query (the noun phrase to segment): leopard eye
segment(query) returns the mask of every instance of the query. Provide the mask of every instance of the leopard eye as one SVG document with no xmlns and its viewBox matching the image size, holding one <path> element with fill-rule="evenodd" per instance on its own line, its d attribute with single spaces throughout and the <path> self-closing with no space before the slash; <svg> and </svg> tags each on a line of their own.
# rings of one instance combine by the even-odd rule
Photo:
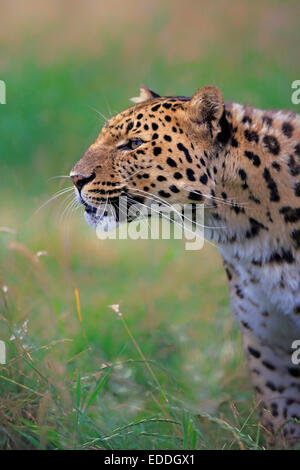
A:
<svg viewBox="0 0 300 470">
<path fill-rule="evenodd" d="M 133 150 L 135 149 L 144 143 L 144 141 L 140 138 L 133 138 L 131 139 L 130 139 L 125 143 L 117 147 L 118 149 L 123 150 Z"/>
</svg>

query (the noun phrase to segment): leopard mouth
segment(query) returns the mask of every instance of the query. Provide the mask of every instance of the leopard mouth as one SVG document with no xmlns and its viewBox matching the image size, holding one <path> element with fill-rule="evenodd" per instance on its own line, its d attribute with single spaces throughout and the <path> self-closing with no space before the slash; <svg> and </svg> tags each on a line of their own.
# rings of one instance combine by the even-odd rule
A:
<svg viewBox="0 0 300 470">
<path fill-rule="evenodd" d="M 89 225 L 93 226 L 91 227 L 96 227 L 101 217 L 98 213 L 97 215 L 98 210 L 97 208 L 85 203 L 84 206 L 85 206 L 85 210 L 84 214 L 85 218 Z"/>
<path fill-rule="evenodd" d="M 103 207 L 95 207 L 85 203 L 85 210 L 84 215 L 85 219 L 89 225 L 98 230 L 98 229 L 107 232 L 111 231 L 117 228 L 120 222 L 116 219 L 115 213 L 111 213 Z"/>
<path fill-rule="evenodd" d="M 84 206 L 84 215 L 85 219 L 88 224 L 89 225 L 94 228 L 97 228 L 99 224 L 104 224 L 105 220 L 108 215 L 103 205 L 106 201 L 104 201 L 97 207 L 90 204 L 84 199 L 80 191 L 79 192 L 77 188 L 75 188 L 75 195 L 78 202 L 79 203 L 83 206 Z"/>
<path fill-rule="evenodd" d="M 85 208 L 84 216 L 87 223 L 94 228 L 107 232 L 116 229 L 120 224 L 129 223 L 138 217 L 129 215 L 128 210 L 132 204 L 140 204 L 144 199 L 139 196 L 130 198 L 130 200 L 126 199 L 126 202 L 119 202 L 123 198 L 118 197 L 106 199 L 103 199 L 97 207 L 90 204 L 83 199 L 81 195 L 79 195 L 80 202 Z"/>
</svg>

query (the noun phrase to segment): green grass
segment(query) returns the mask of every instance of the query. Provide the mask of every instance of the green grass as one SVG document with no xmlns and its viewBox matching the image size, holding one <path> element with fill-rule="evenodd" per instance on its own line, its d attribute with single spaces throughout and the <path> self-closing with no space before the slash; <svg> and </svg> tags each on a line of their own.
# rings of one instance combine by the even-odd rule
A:
<svg viewBox="0 0 300 470">
<path fill-rule="evenodd" d="M 7 84 L 7 106 L 1 106 L 1 199 L 5 202 L 1 215 L 1 226 L 14 229 L 15 233 L 0 230 L 1 286 L 7 286 L 7 292 L 1 291 L 0 338 L 8 344 L 8 364 L 0 367 L 0 448 L 77 449 L 217 449 L 262 448 L 261 435 L 248 375 L 244 364 L 240 334 L 231 314 L 225 278 L 217 250 L 208 245 L 200 253 L 186 252 L 182 241 L 99 241 L 78 211 L 61 219 L 62 208 L 58 202 L 46 206 L 35 215 L 35 210 L 57 190 L 63 187 L 60 180 L 47 181 L 51 176 L 66 174 L 97 135 L 102 122 L 89 105 L 108 115 L 129 106 L 129 97 L 136 95 L 140 83 L 145 83 L 163 94 L 191 94 L 201 85 L 213 83 L 219 85 L 226 98 L 272 108 L 290 108 L 290 84 L 295 78 L 295 70 L 283 68 L 264 54 L 245 49 L 242 56 L 229 57 L 216 49 L 197 63 L 179 63 L 167 60 L 162 53 L 152 51 L 149 60 L 141 60 L 144 55 L 124 57 L 117 39 L 98 60 L 70 56 L 50 65 L 44 65 L 32 55 L 26 54 L 9 64 L 2 75 Z M 111 304 L 120 304 L 122 319 L 110 308 Z M 81 317 L 76 304 L 75 288 L 79 291 Z M 22 333 L 22 326 L 28 319 L 28 331 Z M 41 250 L 48 252 L 45 256 L 35 256 Z"/>
<path fill-rule="evenodd" d="M 230 314 L 224 275 L 215 249 L 207 248 L 198 254 L 200 269 L 195 265 L 195 256 L 185 250 L 182 242 L 130 241 L 121 243 L 97 240 L 92 231 L 75 219 L 54 228 L 48 218 L 55 218 L 56 208 L 33 220 L 21 236 L 1 232 L 1 241 L 4 255 L 2 284 L 8 285 L 8 291 L 1 296 L 1 336 L 8 344 L 8 365 L 0 368 L 1 392 L 0 410 L 2 426 L 1 447 L 36 448 L 147 448 L 152 449 L 175 448 L 234 448 L 241 446 L 256 447 L 255 414 L 247 421 L 254 405 L 243 364 L 239 333 Z M 118 302 L 130 334 L 118 316 L 109 306 Z M 74 289 L 79 288 L 81 322 L 76 304 Z M 28 332 L 23 335 L 21 327 L 28 318 Z M 33 254 L 46 249 L 49 255 L 37 257 Z M 130 335 L 134 338 L 142 352 L 141 356 Z M 238 444 L 237 435 L 243 444 Z"/>
</svg>

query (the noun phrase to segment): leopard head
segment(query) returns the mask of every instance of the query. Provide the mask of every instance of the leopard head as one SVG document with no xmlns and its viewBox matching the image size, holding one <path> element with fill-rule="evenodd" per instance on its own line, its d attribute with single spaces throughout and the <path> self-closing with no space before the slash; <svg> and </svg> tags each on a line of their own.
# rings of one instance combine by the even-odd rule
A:
<svg viewBox="0 0 300 470">
<path fill-rule="evenodd" d="M 214 176 L 213 167 L 216 163 L 219 153 L 224 147 L 229 139 L 230 127 L 226 119 L 222 95 L 218 88 L 211 86 L 201 87 L 192 98 L 181 97 L 163 97 L 143 86 L 140 89 L 140 96 L 132 99 L 135 105 L 111 118 L 103 127 L 95 142 L 91 145 L 72 169 L 70 176 L 75 186 L 78 200 L 85 206 L 86 220 L 92 225 L 104 224 L 110 216 L 106 209 L 108 203 L 116 206 L 121 196 L 126 196 L 129 200 L 148 206 L 152 201 L 169 204 L 205 203 L 205 195 L 214 190 Z M 119 214 L 113 216 L 119 218 Z"/>
</svg>

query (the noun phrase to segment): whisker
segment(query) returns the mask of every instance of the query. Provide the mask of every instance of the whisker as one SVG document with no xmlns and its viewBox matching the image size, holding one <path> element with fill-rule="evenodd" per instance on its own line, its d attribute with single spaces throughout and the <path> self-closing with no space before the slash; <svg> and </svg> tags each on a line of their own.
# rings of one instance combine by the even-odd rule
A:
<svg viewBox="0 0 300 470">
<path fill-rule="evenodd" d="M 165 214 L 155 210 L 151 209 L 153 212 L 157 214 L 181 228 L 182 228 L 182 223 L 181 225 L 177 222 L 173 220 Z M 185 229 L 186 230 L 195 236 L 195 233 L 191 230 L 188 228 L 184 227 Z M 150 209 L 146 205 L 140 202 L 137 203 L 147 208 L 148 209 Z M 216 246 L 213 243 L 208 240 L 206 241 L 211 244 L 212 246 Z M 136 202 L 135 200 L 131 198 L 134 202 Z M 181 218 L 182 222 L 183 224 L 183 220 Z M 179 214 L 181 217 L 180 213 Z M 188 218 L 187 219 L 188 221 Z M 149 227 L 149 224 L 148 225 Z"/>
<path fill-rule="evenodd" d="M 144 196 L 145 197 L 152 200 L 157 200 L 163 204 L 171 208 L 181 217 L 182 217 L 182 214 L 181 214 L 169 203 L 158 196 L 156 195 L 151 194 L 142 190 L 134 188 L 127 188 L 130 190 L 139 192 L 143 194 Z M 202 228 L 211 229 L 217 229 L 227 228 L 224 226 L 217 227 L 215 226 L 212 227 L 200 224 L 197 223 L 190 219 L 186 216 L 184 216 L 184 218 L 194 224 Z M 147 196 L 150 195 L 151 197 Z"/>
<path fill-rule="evenodd" d="M 68 209 L 70 209 L 74 203 L 75 202 L 75 198 L 73 199 L 72 197 L 71 201 L 69 201 L 67 202 L 65 207 L 60 217 L 60 222 L 62 222 L 64 218 L 64 216 L 66 216 L 65 219 L 66 220 L 68 212 Z M 68 195 L 67 198 L 68 201 L 69 197 L 70 196 L 75 197 L 72 195 Z"/>
<path fill-rule="evenodd" d="M 105 99 L 106 105 L 108 112 L 111 118 L 112 117 L 113 117 L 112 111 L 106 98 Z"/>
<path fill-rule="evenodd" d="M 63 227 L 63 234 L 65 242 L 68 246 L 69 245 L 70 235 L 70 218 L 72 211 L 73 207 L 76 206 L 76 202 L 78 205 L 78 202 L 76 198 L 75 198 L 73 194 L 66 196 L 65 201 L 69 200 L 71 196 L 71 201 L 67 202 L 66 206 L 59 219 L 61 223 L 64 222 Z"/>
<path fill-rule="evenodd" d="M 101 112 L 89 105 L 87 106 L 98 114 L 99 114 L 107 123 L 109 119 L 103 114 Z"/>
<path fill-rule="evenodd" d="M 75 198 L 74 197 L 73 203 L 71 205 L 69 212 L 69 216 L 70 218 L 73 213 L 75 211 L 81 206 Z"/>
<path fill-rule="evenodd" d="M 68 175 L 55 175 L 57 176 L 53 176 L 48 179 L 47 178 L 47 182 L 54 179 L 61 178 L 69 178 L 70 180 L 70 176 Z"/>
<path fill-rule="evenodd" d="M 183 186 L 182 188 L 186 191 L 193 192 L 195 192 L 194 193 L 207 198 L 207 199 L 214 200 L 223 204 L 226 205 L 232 206 L 233 205 L 238 206 L 240 207 L 249 205 L 250 204 L 246 202 L 244 203 L 240 203 L 233 200 L 235 199 L 232 199 L 232 202 L 226 201 L 223 199 L 216 196 L 206 194 L 198 191 L 192 188 L 186 187 Z"/>
<path fill-rule="evenodd" d="M 155 210 L 154 211 L 152 207 L 151 209 L 152 211 L 172 222 L 180 226 L 178 223 L 179 222 L 174 222 L 174 220 L 171 220 L 171 218 L 167 216 L 167 215 Z M 148 209 L 150 208 L 146 205 L 140 202 L 135 201 L 133 198 L 129 198 L 136 203 L 142 205 Z M 164 200 L 162 205 L 164 205 L 167 207 L 173 207 L 169 204 L 165 203 L 165 201 Z M 174 211 L 177 212 L 180 217 L 180 218 L 183 224 L 183 218 L 182 213 L 181 215 L 178 211 Z M 153 199 L 148 197 L 148 199 L 154 200 Z M 185 217 L 187 220 L 189 219 Z"/>
<path fill-rule="evenodd" d="M 58 191 L 51 197 L 38 208 L 33 214 L 33 216 L 35 215 L 43 208 L 51 202 L 61 196 L 67 193 L 67 192 L 74 191 L 74 186 L 69 186 L 71 187 L 65 188 L 63 189 Z"/>
<path fill-rule="evenodd" d="M 70 194 L 66 194 L 62 201 L 60 202 L 58 210 L 59 214 L 62 211 L 64 206 L 65 206 L 66 202 L 70 201 L 74 196 L 74 194 L 72 193 L 68 193 Z"/>
<path fill-rule="evenodd" d="M 100 218 L 100 219 L 104 216 L 106 209 L 108 201 L 108 196 L 107 196 L 105 205 L 103 210 L 102 211 Z"/>
</svg>

